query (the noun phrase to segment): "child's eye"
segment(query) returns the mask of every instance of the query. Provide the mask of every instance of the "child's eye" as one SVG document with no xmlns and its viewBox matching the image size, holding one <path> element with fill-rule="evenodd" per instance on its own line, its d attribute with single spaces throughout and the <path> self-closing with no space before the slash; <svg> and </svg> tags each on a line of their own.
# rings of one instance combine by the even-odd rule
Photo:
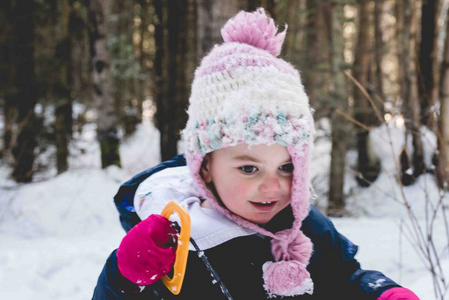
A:
<svg viewBox="0 0 449 300">
<path fill-rule="evenodd" d="M 293 167 L 294 168 L 292 163 L 287 163 L 289 164 L 285 164 L 279 167 L 279 168 L 281 171 L 291 173 L 293 171 Z"/>
<path fill-rule="evenodd" d="M 258 170 L 257 167 L 248 165 L 246 166 L 239 167 L 239 168 L 242 172 L 247 174 L 251 174 L 257 171 Z"/>
</svg>

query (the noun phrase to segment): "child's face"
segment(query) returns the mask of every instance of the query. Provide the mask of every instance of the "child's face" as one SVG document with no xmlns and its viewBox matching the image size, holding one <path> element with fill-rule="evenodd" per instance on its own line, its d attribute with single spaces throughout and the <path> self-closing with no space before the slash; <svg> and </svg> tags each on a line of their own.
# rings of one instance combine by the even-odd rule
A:
<svg viewBox="0 0 449 300">
<path fill-rule="evenodd" d="M 220 199 L 227 208 L 234 213 L 248 220 L 258 224 L 268 223 L 273 217 L 290 203 L 293 165 L 289 153 L 285 147 L 278 145 L 260 145 L 252 146 L 249 150 L 247 145 L 237 145 L 212 152 L 205 157 L 205 161 L 201 170 L 203 178 L 207 184 L 212 182 Z"/>
</svg>

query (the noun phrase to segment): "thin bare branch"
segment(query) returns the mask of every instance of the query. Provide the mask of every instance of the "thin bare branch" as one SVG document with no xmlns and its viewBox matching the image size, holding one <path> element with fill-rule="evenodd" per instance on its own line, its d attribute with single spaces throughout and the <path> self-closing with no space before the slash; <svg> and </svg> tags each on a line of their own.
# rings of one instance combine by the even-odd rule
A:
<svg viewBox="0 0 449 300">
<path fill-rule="evenodd" d="M 359 81 L 353 77 L 351 73 L 347 70 L 343 70 L 344 74 L 355 84 L 367 99 L 374 110 L 376 114 L 376 115 L 381 122 L 385 122 L 384 118 L 379 110 L 375 104 L 374 101 L 367 91 Z"/>
<path fill-rule="evenodd" d="M 359 126 L 368 131 L 371 131 L 371 127 L 364 124 L 356 120 L 351 116 L 348 114 L 344 112 L 340 109 L 336 109 L 336 112 L 350 121 L 358 126 Z"/>
</svg>

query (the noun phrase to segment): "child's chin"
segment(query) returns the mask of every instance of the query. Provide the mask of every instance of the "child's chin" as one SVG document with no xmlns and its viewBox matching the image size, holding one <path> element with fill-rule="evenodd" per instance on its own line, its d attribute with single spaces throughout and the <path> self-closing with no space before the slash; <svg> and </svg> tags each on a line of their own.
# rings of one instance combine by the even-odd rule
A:
<svg viewBox="0 0 449 300">
<path fill-rule="evenodd" d="M 261 225 L 265 224 L 271 221 L 271 219 L 275 216 L 270 214 L 271 215 L 263 216 L 252 216 L 249 218 L 245 218 L 249 221 L 256 224 Z"/>
</svg>

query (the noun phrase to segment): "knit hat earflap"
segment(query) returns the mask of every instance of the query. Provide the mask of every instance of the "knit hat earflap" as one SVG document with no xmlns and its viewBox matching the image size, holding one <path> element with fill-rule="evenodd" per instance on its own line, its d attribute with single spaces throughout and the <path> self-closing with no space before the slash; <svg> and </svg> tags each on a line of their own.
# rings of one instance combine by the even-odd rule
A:
<svg viewBox="0 0 449 300">
<path fill-rule="evenodd" d="M 312 253 L 313 246 L 309 238 L 300 231 L 302 222 L 309 212 L 310 182 L 309 174 L 310 156 L 313 141 L 314 125 L 308 98 L 301 83 L 299 72 L 289 63 L 277 57 L 280 53 L 287 29 L 279 33 L 273 19 L 267 17 L 263 8 L 251 13 L 241 12 L 227 22 L 221 31 L 224 41 L 222 45 L 216 45 L 202 61 L 195 73 L 188 111 L 189 118 L 186 127 L 182 132 L 186 147 L 185 154 L 196 188 L 202 197 L 210 201 L 215 209 L 240 225 L 272 238 L 272 252 L 275 262 L 266 262 L 263 267 L 264 286 L 270 296 L 291 296 L 313 293 L 313 283 L 306 268 Z M 200 176 L 201 166 L 206 153 L 240 144 L 255 145 L 263 144 L 267 145 L 278 144 L 286 147 L 291 157 L 294 168 L 290 204 L 295 218 L 291 229 L 286 229 L 275 234 L 233 213 L 219 203 Z"/>
</svg>

